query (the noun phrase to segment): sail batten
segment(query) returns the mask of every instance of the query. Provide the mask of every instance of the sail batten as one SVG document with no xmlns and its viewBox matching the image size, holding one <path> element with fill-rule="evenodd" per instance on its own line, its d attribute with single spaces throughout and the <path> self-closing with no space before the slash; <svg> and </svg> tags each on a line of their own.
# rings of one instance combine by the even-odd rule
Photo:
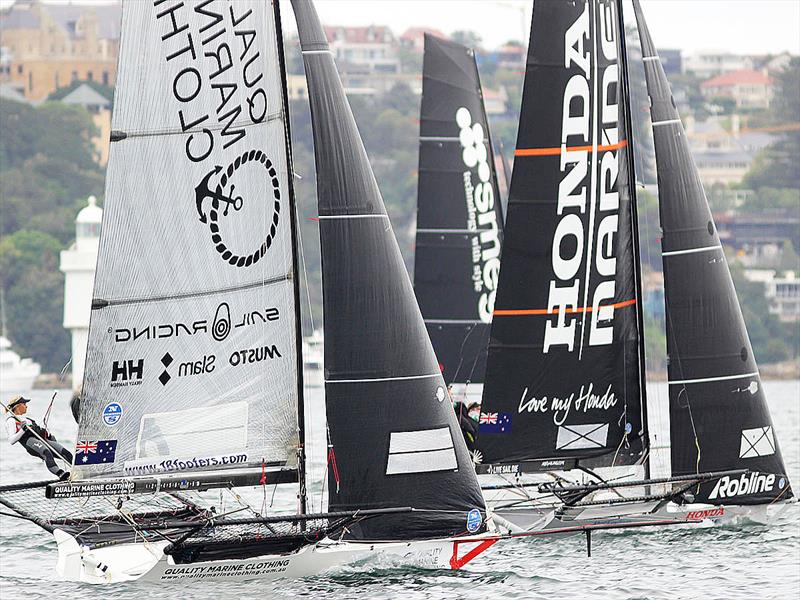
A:
<svg viewBox="0 0 800 600">
<path fill-rule="evenodd" d="M 736 478 L 727 476 L 698 486 L 695 496 L 699 501 L 717 504 L 756 504 L 791 498 L 793 494 L 789 483 L 741 310 L 723 249 L 669 84 L 650 35 L 638 0 L 634 0 L 634 10 L 644 57 L 645 78 L 650 101 L 658 180 L 659 207 L 664 275 L 672 473 L 676 476 L 731 469 L 748 469 L 752 472 Z"/>
<path fill-rule="evenodd" d="M 215 0 L 201 4 L 126 1 L 123 7 L 118 80 L 115 95 L 104 216 L 94 290 L 74 479 L 85 480 L 169 473 L 254 470 L 269 463 L 298 469 L 298 412 L 302 412 L 297 367 L 299 341 L 296 263 L 292 232 L 294 210 L 279 34 L 273 6 L 256 0 L 228 3 Z"/>
<path fill-rule="evenodd" d="M 647 435 L 641 367 L 642 339 L 632 196 L 630 154 L 617 4 L 616 0 L 588 0 L 572 2 L 542 2 L 534 5 L 521 114 L 510 189 L 502 261 L 492 326 L 477 444 L 485 462 L 513 464 L 578 460 L 587 467 L 638 464 L 646 455 Z"/>
</svg>

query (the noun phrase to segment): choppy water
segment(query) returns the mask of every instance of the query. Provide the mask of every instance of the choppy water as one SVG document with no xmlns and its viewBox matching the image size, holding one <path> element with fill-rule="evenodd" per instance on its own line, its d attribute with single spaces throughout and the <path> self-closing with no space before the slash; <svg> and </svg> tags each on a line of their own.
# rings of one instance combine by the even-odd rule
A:
<svg viewBox="0 0 800 600">
<path fill-rule="evenodd" d="M 164 585 L 132 583 L 101 587 L 59 582 L 55 574 L 56 546 L 48 534 L 33 524 L 0 516 L 0 595 L 1 599 L 78 598 L 140 599 L 189 598 L 200 600 L 224 598 L 258 599 L 273 598 L 461 598 L 468 599 L 507 598 L 713 598 L 797 598 L 800 593 L 800 505 L 794 504 L 771 526 L 752 525 L 738 528 L 683 529 L 667 528 L 596 533 L 593 537 L 593 557 L 586 558 L 583 536 L 504 541 L 459 572 L 403 568 L 374 569 L 360 564 L 317 577 L 276 583 L 206 581 Z M 764 383 L 791 480 L 798 490 L 800 479 L 800 381 Z M 4 433 L 0 442 L 0 483 L 46 478 L 43 464 L 17 448 L 9 448 Z M 69 393 L 60 391 L 50 424 L 59 439 L 73 442 L 76 429 L 67 408 Z M 324 439 L 321 423 L 321 398 L 312 396 L 310 428 L 315 439 Z M 40 419 L 51 393 L 34 391 L 30 415 Z M 313 453 L 315 488 L 319 492 L 324 455 L 321 446 Z M 292 507 L 294 491 L 285 485 L 275 497 L 276 506 Z"/>
</svg>

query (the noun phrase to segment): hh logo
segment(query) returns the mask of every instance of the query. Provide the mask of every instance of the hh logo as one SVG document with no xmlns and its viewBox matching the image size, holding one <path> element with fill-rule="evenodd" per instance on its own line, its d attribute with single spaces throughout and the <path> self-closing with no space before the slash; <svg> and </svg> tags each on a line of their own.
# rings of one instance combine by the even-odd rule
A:
<svg viewBox="0 0 800 600">
<path fill-rule="evenodd" d="M 114 361 L 112 365 L 111 386 L 116 387 L 130 385 L 137 385 L 141 383 L 143 375 L 143 369 L 144 359 L 130 360 Z"/>
</svg>

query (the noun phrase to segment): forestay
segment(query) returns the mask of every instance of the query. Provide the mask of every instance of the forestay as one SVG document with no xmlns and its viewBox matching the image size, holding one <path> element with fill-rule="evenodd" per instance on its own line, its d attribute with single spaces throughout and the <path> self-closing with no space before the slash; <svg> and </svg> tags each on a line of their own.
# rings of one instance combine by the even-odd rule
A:
<svg viewBox="0 0 800 600">
<path fill-rule="evenodd" d="M 478 443 L 485 463 L 517 463 L 534 460 L 547 469 L 568 467 L 571 458 L 592 466 L 624 465 L 641 461 L 647 443 L 641 363 L 642 355 L 634 240 L 624 96 L 621 90 L 621 55 L 616 1 L 592 0 L 572 2 L 536 2 L 534 9 L 514 167 L 512 177 L 499 284 L 492 327 Z"/>
<path fill-rule="evenodd" d="M 500 264 L 503 218 L 491 142 L 474 52 L 465 46 L 426 34 L 424 40 L 423 81 L 420 124 L 416 243 L 414 273 L 414 290 L 446 383 L 482 383 L 486 366 L 486 356 Z"/>
<path fill-rule="evenodd" d="M 126 2 L 123 8 L 120 56 L 103 226 L 96 276 L 74 478 L 140 475 L 293 463 L 296 455 L 298 385 L 290 187 L 287 180 L 287 129 L 275 18 L 271 4 L 260 0 L 181 2 L 172 0 Z"/>
<path fill-rule="evenodd" d="M 402 515 L 389 515 L 349 526 L 350 537 L 379 540 L 433 538 L 477 531 L 482 526 L 484 505 L 477 479 L 458 428 L 399 248 L 316 11 L 308 0 L 293 0 L 308 84 L 314 136 L 321 244 L 324 305 L 326 403 L 331 445 L 328 480 L 330 510 L 356 510 L 413 506 L 414 512 Z"/>
<path fill-rule="evenodd" d="M 641 40 L 647 87 L 650 99 L 658 178 L 665 293 L 670 413 L 671 457 L 673 475 L 680 475 L 731 469 L 750 469 L 752 473 L 718 479 L 700 486 L 697 495 L 699 501 L 721 504 L 755 504 L 793 497 L 774 430 L 755 359 L 726 259 L 668 82 L 643 16 L 639 2 L 635 0 L 634 7 Z"/>
</svg>

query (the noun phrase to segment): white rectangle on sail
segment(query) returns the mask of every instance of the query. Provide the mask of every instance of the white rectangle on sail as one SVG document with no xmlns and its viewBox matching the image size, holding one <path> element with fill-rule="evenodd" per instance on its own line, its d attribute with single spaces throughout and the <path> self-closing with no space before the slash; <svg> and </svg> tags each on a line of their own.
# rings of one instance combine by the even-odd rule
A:
<svg viewBox="0 0 800 600">
<path fill-rule="evenodd" d="M 458 466 L 451 433 L 448 426 L 436 429 L 406 432 L 392 432 L 390 436 L 389 453 L 386 474 L 388 475 L 453 470 Z"/>
<path fill-rule="evenodd" d="M 606 443 L 608 435 L 608 423 L 600 424 L 586 424 L 564 425 L 559 427 L 556 445 L 556 450 L 572 450 L 602 448 L 606 447 Z"/>
<path fill-rule="evenodd" d="M 742 430 L 742 434 L 740 448 L 740 458 L 751 458 L 767 456 L 771 455 L 775 453 L 775 444 L 771 425 L 747 430 Z"/>
<path fill-rule="evenodd" d="M 141 419 L 136 451 L 136 459 L 171 456 L 190 456 L 194 454 L 214 455 L 247 448 L 248 403 L 244 402 L 233 402 L 217 407 L 208 407 L 168 412 L 145 414 Z"/>
</svg>

